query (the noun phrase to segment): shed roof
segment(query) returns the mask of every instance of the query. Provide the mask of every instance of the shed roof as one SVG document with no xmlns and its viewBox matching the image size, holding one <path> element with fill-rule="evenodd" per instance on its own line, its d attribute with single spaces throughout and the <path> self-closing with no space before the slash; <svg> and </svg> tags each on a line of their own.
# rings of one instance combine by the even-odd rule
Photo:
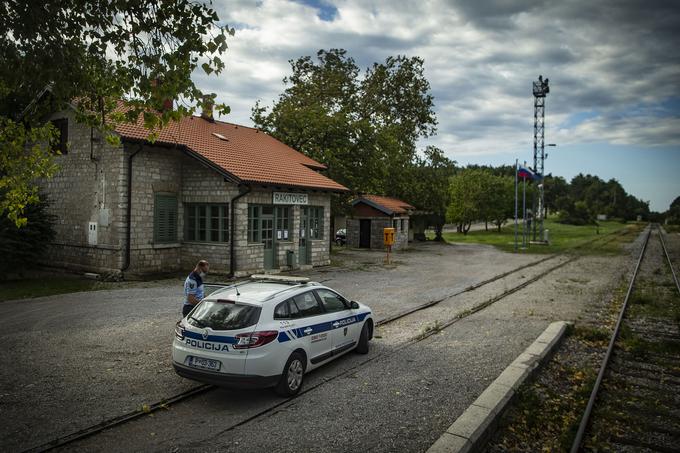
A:
<svg viewBox="0 0 680 453">
<path fill-rule="evenodd" d="M 196 116 L 190 116 L 169 124 L 161 130 L 155 143 L 161 145 L 182 146 L 219 167 L 239 182 L 344 192 L 350 191 L 346 187 L 317 172 L 327 167 L 288 146 L 260 130 L 235 124 L 218 121 L 212 121 Z M 149 134 L 141 118 L 136 124 L 128 123 L 118 125 L 115 130 L 124 139 L 139 141 L 146 141 Z"/>
<path fill-rule="evenodd" d="M 352 205 L 354 206 L 359 203 L 365 203 L 389 215 L 398 214 L 409 214 L 410 212 L 415 210 L 415 207 L 398 199 L 389 197 L 367 194 L 365 194 L 352 201 Z"/>
</svg>

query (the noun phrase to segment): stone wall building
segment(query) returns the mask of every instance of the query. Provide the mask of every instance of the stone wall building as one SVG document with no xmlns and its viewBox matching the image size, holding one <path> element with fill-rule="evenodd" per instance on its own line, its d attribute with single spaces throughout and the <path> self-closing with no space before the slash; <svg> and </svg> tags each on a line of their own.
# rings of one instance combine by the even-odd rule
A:
<svg viewBox="0 0 680 453">
<path fill-rule="evenodd" d="M 395 228 L 395 240 L 392 250 L 404 249 L 408 247 L 409 235 L 409 215 L 416 209 L 409 204 L 397 199 L 375 195 L 363 195 L 352 201 L 352 211 L 347 221 L 347 246 L 352 247 L 379 249 L 384 248 L 383 235 L 384 228 Z"/>
<path fill-rule="evenodd" d="M 319 173 L 326 167 L 256 129 L 213 120 L 211 115 L 185 118 L 164 128 L 154 143 L 147 142 L 148 131 L 140 124 L 126 124 L 115 129 L 121 140 L 120 146 L 112 146 L 94 130 L 76 122 L 72 110 L 66 110 L 52 116 L 68 146 L 64 154 L 55 157 L 61 171 L 41 184 L 51 203 L 51 213 L 57 217 L 55 242 L 49 246 L 47 259 L 50 265 L 76 270 L 119 275 L 123 273 L 141 274 L 190 270 L 200 258 L 208 260 L 213 271 L 237 276 L 266 271 L 274 271 L 329 264 L 329 241 L 330 197 L 332 192 L 348 192 L 347 188 Z"/>
</svg>

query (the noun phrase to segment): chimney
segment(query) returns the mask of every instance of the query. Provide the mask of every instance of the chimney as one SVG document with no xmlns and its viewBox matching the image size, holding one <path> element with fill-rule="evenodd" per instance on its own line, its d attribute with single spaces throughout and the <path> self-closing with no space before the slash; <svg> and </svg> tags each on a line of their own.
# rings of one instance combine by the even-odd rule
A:
<svg viewBox="0 0 680 453">
<path fill-rule="evenodd" d="M 203 95 L 203 101 L 201 117 L 207 121 L 214 122 L 213 114 L 214 98 L 215 95 Z"/>
</svg>

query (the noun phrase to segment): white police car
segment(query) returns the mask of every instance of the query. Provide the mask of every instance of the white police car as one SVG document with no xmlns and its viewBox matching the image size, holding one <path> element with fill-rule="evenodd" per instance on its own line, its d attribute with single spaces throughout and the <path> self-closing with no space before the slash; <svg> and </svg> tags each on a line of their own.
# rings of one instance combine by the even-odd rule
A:
<svg viewBox="0 0 680 453">
<path fill-rule="evenodd" d="M 349 301 L 330 288 L 298 277 L 253 276 L 252 280 L 219 289 L 203 299 L 184 319 L 177 323 L 172 351 L 174 369 L 181 376 L 202 382 L 224 386 L 245 387 L 275 387 L 278 394 L 289 396 L 298 393 L 302 385 L 304 374 L 353 349 L 362 354 L 368 353 L 369 341 L 373 337 L 374 320 L 370 308 L 354 301 Z"/>
</svg>

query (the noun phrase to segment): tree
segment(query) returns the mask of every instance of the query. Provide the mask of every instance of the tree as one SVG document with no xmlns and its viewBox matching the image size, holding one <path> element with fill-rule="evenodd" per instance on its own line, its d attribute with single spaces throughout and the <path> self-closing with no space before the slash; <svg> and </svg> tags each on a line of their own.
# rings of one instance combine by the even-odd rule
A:
<svg viewBox="0 0 680 453">
<path fill-rule="evenodd" d="M 227 48 L 227 35 L 233 34 L 233 30 L 221 25 L 215 11 L 207 5 L 189 0 L 133 0 L 93 2 L 82 0 L 67 0 L 59 2 L 26 2 L 11 0 L 0 5 L 0 99 L 0 121 L 3 153 L 11 153 L 11 158 L 0 160 L 0 215 L 7 215 L 18 227 L 25 224 L 24 209 L 38 198 L 32 179 L 50 176 L 55 171 L 47 143 L 44 139 L 54 133 L 49 124 L 44 124 L 45 115 L 70 103 L 76 114 L 77 120 L 106 132 L 109 140 L 116 141 L 112 131 L 116 123 L 137 120 L 141 115 L 150 131 L 193 111 L 192 105 L 204 103 L 203 95 L 190 77 L 199 64 L 207 74 L 218 74 L 226 67 L 219 57 Z M 158 112 L 166 99 L 178 99 L 178 109 Z M 37 163 L 33 174 L 17 173 L 15 169 Z M 120 98 L 126 100 L 126 110 L 117 109 Z M 228 113 L 228 106 L 218 105 L 219 112 Z M 23 141 L 7 142 L 8 137 Z M 17 163 L 6 166 L 9 160 Z"/>
<path fill-rule="evenodd" d="M 447 158 L 439 148 L 428 146 L 424 152 L 424 158 L 417 158 L 408 201 L 420 209 L 431 213 L 428 217 L 428 224 L 434 226 L 435 232 L 435 240 L 443 241 L 442 232 L 446 219 L 446 213 L 450 198 L 449 182 L 455 171 L 455 162 Z"/>
<path fill-rule="evenodd" d="M 316 61 L 307 55 L 291 62 L 292 74 L 284 79 L 285 89 L 270 109 L 257 102 L 252 111 L 252 119 L 255 125 L 292 147 L 326 165 L 329 177 L 357 191 L 377 193 L 411 200 L 412 182 L 418 166 L 416 141 L 435 132 L 436 121 L 429 84 L 423 74 L 423 60 L 416 57 L 388 57 L 384 63 L 375 63 L 361 78 L 359 69 L 353 59 L 343 49 L 318 50 Z M 334 210 L 341 210 L 344 204 L 335 199 Z"/>
<path fill-rule="evenodd" d="M 668 223 L 675 224 L 680 224 L 680 195 L 674 199 L 665 215 Z"/>
<path fill-rule="evenodd" d="M 47 211 L 47 200 L 43 197 L 36 201 L 26 206 L 25 213 L 28 221 L 23 228 L 17 228 L 14 222 L 5 216 L 0 217 L 0 254 L 3 258 L 0 262 L 0 274 L 6 278 L 8 275 L 21 274 L 35 264 L 45 249 L 45 243 L 49 243 L 54 239 L 55 233 L 52 226 L 54 218 Z"/>
<path fill-rule="evenodd" d="M 489 179 L 489 187 L 490 193 L 488 197 L 488 217 L 494 224 L 500 232 L 503 225 L 510 218 L 514 216 L 514 177 L 506 176 L 491 175 Z"/>
<path fill-rule="evenodd" d="M 484 197 L 484 190 L 480 181 L 484 180 L 488 175 L 487 171 L 474 169 L 464 169 L 451 178 L 449 187 L 450 197 L 450 202 L 446 212 L 446 218 L 448 222 L 459 224 L 461 225 L 461 232 L 466 235 L 471 227 L 472 222 L 480 219 L 482 215 L 481 208 Z"/>
<path fill-rule="evenodd" d="M 544 197 L 546 214 L 549 212 L 556 212 L 565 209 L 569 204 L 569 185 L 563 177 L 548 175 L 544 179 Z"/>
</svg>

